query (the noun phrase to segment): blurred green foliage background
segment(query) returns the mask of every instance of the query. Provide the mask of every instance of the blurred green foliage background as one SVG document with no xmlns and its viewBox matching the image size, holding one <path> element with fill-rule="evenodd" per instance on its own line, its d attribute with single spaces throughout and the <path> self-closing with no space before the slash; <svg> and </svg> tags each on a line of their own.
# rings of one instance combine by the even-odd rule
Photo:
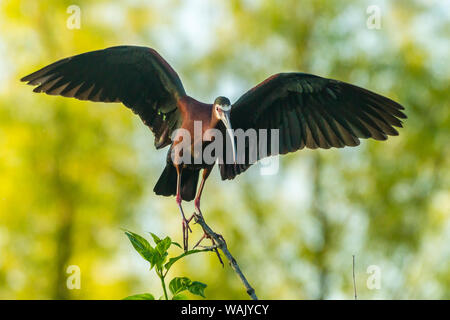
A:
<svg viewBox="0 0 450 320">
<path fill-rule="evenodd" d="M 414 299 L 450 298 L 450 211 L 449 166 L 450 2 L 436 0 L 372 1 L 323 0 L 309 1 L 229 0 L 225 1 L 137 0 L 113 1 L 1 0 L 0 11 L 0 299 L 116 299 L 140 292 L 160 292 L 159 282 L 148 273 L 148 265 L 133 251 L 120 227 L 142 234 L 149 231 L 181 241 L 181 221 L 174 199 L 154 196 L 152 190 L 164 166 L 166 151 L 154 151 L 152 133 L 129 110 L 118 104 L 101 104 L 35 94 L 18 79 L 60 58 L 123 43 L 154 47 L 177 70 L 189 94 L 210 104 L 217 95 L 226 95 L 234 102 L 243 92 L 276 72 L 301 71 L 351 82 L 387 96 L 405 105 L 408 117 L 399 136 L 385 142 L 363 141 L 360 147 L 337 150 L 305 150 L 283 157 L 278 175 L 262 176 L 257 165 L 233 181 L 221 182 L 216 168 L 205 188 L 202 207 L 209 225 L 222 234 L 261 299 L 353 299 L 352 255 L 356 256 L 356 283 L 360 299 Z M 214 254 L 194 255 L 171 271 L 178 276 L 188 276 L 208 284 L 206 294 L 209 299 L 247 298 L 245 291 L 230 267 L 222 268 Z M 81 267 L 81 289 L 68 290 L 66 285 L 68 265 Z M 81 29 L 67 29 L 68 7 L 74 3 L 81 8 Z M 381 14 L 381 29 L 367 28 L 368 6 L 377 5 Z M 369 265 L 380 271 L 380 289 L 370 289 Z M 202 235 L 197 225 L 191 241 Z M 184 209 L 194 211 L 191 202 Z"/>
</svg>

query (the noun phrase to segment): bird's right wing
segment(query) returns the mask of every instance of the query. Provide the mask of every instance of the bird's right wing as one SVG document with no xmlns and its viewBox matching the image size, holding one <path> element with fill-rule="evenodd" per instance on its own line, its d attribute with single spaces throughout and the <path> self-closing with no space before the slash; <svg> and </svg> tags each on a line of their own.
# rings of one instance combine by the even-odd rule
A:
<svg viewBox="0 0 450 320">
<path fill-rule="evenodd" d="M 33 91 L 85 100 L 105 102 L 121 102 L 138 114 L 143 121 L 155 133 L 155 147 L 161 148 L 171 143 L 170 134 L 181 124 L 181 116 L 178 108 L 177 101 L 186 94 L 181 81 L 177 74 L 170 66 L 155 50 L 146 47 L 130 46 L 119 46 L 85 53 L 60 60 L 41 69 L 21 79 L 30 85 L 37 86 Z"/>
<path fill-rule="evenodd" d="M 351 146 L 359 145 L 359 138 L 372 138 L 378 140 L 386 140 L 388 135 L 399 135 L 393 127 L 402 127 L 400 119 L 406 118 L 401 105 L 390 99 L 360 87 L 340 81 L 303 73 L 280 73 L 269 78 L 247 92 L 233 105 L 230 116 L 233 129 L 257 129 L 279 129 L 279 148 L 275 154 L 271 149 L 270 140 L 267 145 L 268 155 L 283 154 L 302 149 L 306 147 L 312 149 Z M 236 165 L 226 164 L 220 166 L 222 179 L 231 179 L 248 168 L 252 163 L 244 163 Z"/>
</svg>

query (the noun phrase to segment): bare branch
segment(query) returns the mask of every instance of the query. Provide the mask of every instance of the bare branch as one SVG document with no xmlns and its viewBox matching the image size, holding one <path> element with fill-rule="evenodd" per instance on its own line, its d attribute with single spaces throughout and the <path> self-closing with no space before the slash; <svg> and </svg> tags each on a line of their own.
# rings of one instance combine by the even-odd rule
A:
<svg viewBox="0 0 450 320">
<path fill-rule="evenodd" d="M 207 225 L 202 216 L 194 214 L 195 222 L 201 225 L 204 231 L 210 238 L 214 240 L 215 244 L 214 248 L 219 248 L 224 254 L 228 260 L 232 269 L 235 271 L 244 285 L 249 296 L 254 300 L 258 300 L 257 296 L 256 296 L 254 288 L 251 286 L 242 272 L 237 262 L 228 250 L 227 245 L 224 238 L 220 235 L 216 233 Z"/>
</svg>

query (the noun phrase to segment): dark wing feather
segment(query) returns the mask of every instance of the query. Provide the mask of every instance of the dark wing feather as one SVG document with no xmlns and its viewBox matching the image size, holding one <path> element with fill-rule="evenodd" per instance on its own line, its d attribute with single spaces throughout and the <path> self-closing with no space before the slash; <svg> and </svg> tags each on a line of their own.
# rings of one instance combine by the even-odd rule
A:
<svg viewBox="0 0 450 320">
<path fill-rule="evenodd" d="M 85 100 L 105 102 L 121 102 L 140 116 L 143 121 L 155 133 L 155 147 L 161 148 L 171 143 L 170 134 L 181 124 L 181 116 L 178 110 L 177 101 L 186 94 L 180 79 L 176 73 L 170 66 L 155 50 L 146 47 L 130 46 L 119 46 L 96 51 L 89 52 L 60 60 L 41 69 L 21 79 L 31 85 L 37 86 L 33 91 Z"/>
<path fill-rule="evenodd" d="M 305 148 L 341 148 L 345 146 L 358 146 L 361 138 L 372 138 L 378 140 L 386 140 L 389 135 L 399 135 L 393 127 L 402 127 L 401 119 L 406 118 L 401 105 L 387 98 L 370 91 L 354 85 L 339 81 L 302 73 L 280 73 L 269 78 L 247 92 L 233 106 L 231 112 L 231 120 L 233 129 L 279 129 L 279 153 L 283 154 Z M 222 179 L 232 179 L 238 174 L 246 170 L 252 164 L 247 163 L 236 166 L 225 164 L 220 165 Z M 275 155 L 268 145 L 269 155 Z"/>
</svg>

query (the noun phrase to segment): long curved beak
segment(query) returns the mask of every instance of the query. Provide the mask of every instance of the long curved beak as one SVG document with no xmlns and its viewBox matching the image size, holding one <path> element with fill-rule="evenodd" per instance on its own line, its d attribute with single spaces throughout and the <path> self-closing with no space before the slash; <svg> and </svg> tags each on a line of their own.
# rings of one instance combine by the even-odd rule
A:
<svg viewBox="0 0 450 320">
<path fill-rule="evenodd" d="M 224 124 L 226 128 L 227 133 L 229 136 L 231 140 L 232 145 L 233 157 L 234 164 L 236 164 L 237 160 L 236 155 L 236 148 L 235 143 L 233 130 L 231 126 L 230 115 L 230 111 L 224 111 L 222 114 L 221 120 Z"/>
</svg>

